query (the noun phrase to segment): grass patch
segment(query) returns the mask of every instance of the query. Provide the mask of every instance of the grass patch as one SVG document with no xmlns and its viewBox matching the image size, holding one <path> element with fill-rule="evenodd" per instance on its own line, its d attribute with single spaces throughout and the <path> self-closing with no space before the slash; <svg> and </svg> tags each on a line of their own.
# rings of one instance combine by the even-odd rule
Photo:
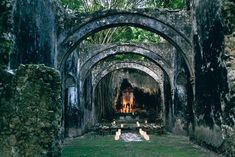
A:
<svg viewBox="0 0 235 157">
<path fill-rule="evenodd" d="M 77 138 L 71 141 L 66 141 L 64 145 L 62 153 L 62 157 L 218 157 L 217 155 L 211 152 L 205 150 L 200 147 L 189 142 L 188 138 L 183 136 L 166 135 L 158 136 L 154 135 L 150 136 L 150 141 L 130 142 L 125 142 L 121 140 L 117 141 L 114 141 L 114 137 L 109 135 L 105 136 L 85 135 L 85 136 Z"/>
</svg>

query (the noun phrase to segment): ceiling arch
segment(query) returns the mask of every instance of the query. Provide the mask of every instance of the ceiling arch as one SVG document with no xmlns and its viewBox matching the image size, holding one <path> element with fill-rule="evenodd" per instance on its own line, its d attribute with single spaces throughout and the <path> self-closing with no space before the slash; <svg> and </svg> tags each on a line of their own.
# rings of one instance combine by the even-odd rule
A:
<svg viewBox="0 0 235 157">
<path fill-rule="evenodd" d="M 70 33 L 59 45 L 59 52 L 57 58 L 58 67 L 61 68 L 64 64 L 70 53 L 72 53 L 79 43 L 88 36 L 106 28 L 114 27 L 118 26 L 129 25 L 142 28 L 151 31 L 160 35 L 163 37 L 177 49 L 177 52 L 181 53 L 185 61 L 188 66 L 191 76 L 194 76 L 193 69 L 193 61 L 192 48 L 191 43 L 186 34 L 180 30 L 180 27 L 177 28 L 171 25 L 172 23 L 177 22 L 177 17 L 171 17 L 174 15 L 169 16 L 165 16 L 165 18 L 161 18 L 162 15 L 160 11 L 158 16 L 148 16 L 144 14 L 140 13 L 120 12 L 109 14 L 100 16 L 98 15 L 91 19 L 79 25 L 73 29 Z M 186 23 L 182 23 L 182 28 L 185 27 Z M 166 23 L 164 20 L 162 19 L 166 19 Z"/>
</svg>

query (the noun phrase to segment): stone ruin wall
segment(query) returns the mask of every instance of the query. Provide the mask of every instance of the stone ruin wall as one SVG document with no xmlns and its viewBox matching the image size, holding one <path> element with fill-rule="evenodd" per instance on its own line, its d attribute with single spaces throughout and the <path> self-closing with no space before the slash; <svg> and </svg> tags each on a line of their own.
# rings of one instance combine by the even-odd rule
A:
<svg viewBox="0 0 235 157">
<path fill-rule="evenodd" d="M 54 139 L 59 139 L 61 122 L 61 105 L 59 100 L 60 90 L 59 74 L 53 69 L 40 65 L 22 66 L 15 71 L 15 75 L 8 72 L 10 56 L 13 49 L 17 49 L 18 52 L 32 50 L 39 59 L 37 63 L 45 62 L 49 66 L 54 65 L 53 56 L 57 53 L 55 44 L 56 38 L 56 20 L 60 21 L 56 16 L 51 9 L 52 4 L 47 5 L 47 13 L 51 16 L 44 16 L 39 24 L 32 22 L 31 28 L 38 28 L 42 25 L 44 20 L 54 21 L 48 24 L 46 28 L 41 30 L 34 30 L 39 35 L 44 34 L 48 40 L 44 40 L 43 37 L 29 38 L 28 41 L 38 41 L 42 44 L 30 46 L 26 50 L 21 45 L 20 40 L 16 41 L 14 36 L 13 17 L 13 10 L 17 10 L 16 6 L 15 0 L 4 0 L 0 2 L 1 15 L 0 20 L 4 22 L 0 24 L 0 108 L 0 124 L 1 126 L 0 135 L 0 152 L 6 156 L 22 156 L 26 155 L 31 156 L 36 152 L 40 157 L 47 154 L 58 155 L 60 142 Z M 194 139 L 200 143 L 208 145 L 214 148 L 218 148 L 228 156 L 234 156 L 235 152 L 234 114 L 235 77 L 235 67 L 234 56 L 235 52 L 234 15 L 234 1 L 230 0 L 223 0 L 223 9 L 222 12 L 226 22 L 219 23 L 223 20 L 218 6 L 222 1 L 217 0 L 213 1 L 209 0 L 194 0 L 193 12 L 194 22 L 194 35 L 193 39 L 194 43 L 196 66 L 196 91 L 200 92 L 196 98 L 195 112 L 197 124 L 201 123 L 204 125 L 196 125 Z M 198 110 L 198 109 L 203 108 L 207 107 L 220 110 L 213 110 L 213 117 L 208 116 L 208 119 L 199 119 L 209 114 Z M 208 101 L 208 96 L 218 98 L 219 103 L 213 106 L 207 105 L 212 103 Z M 225 32 L 225 40 L 212 40 L 214 35 L 219 39 L 224 35 Z M 40 7 L 39 3 L 31 2 L 35 7 Z M 213 77 L 218 79 L 213 82 L 207 76 Z M 55 34 L 52 36 L 45 35 L 52 31 Z M 207 140 L 210 135 L 217 140 Z M 209 79 L 211 83 L 215 83 L 215 86 L 207 84 Z M 49 54 L 49 58 L 44 58 L 45 54 Z M 209 12 L 202 12 L 209 7 Z M 26 14 L 26 17 L 31 18 L 31 14 Z M 39 124 L 32 128 L 31 124 Z M 17 0 L 18 4 L 24 1 Z M 18 32 L 20 37 L 23 32 Z M 32 4 L 24 4 L 29 7 Z M 45 47 L 39 47 L 46 44 L 46 50 Z M 38 111 L 43 114 L 37 115 Z M 207 91 L 214 91 L 212 94 Z M 224 31 L 222 26 L 226 26 Z M 14 61 L 14 53 L 12 58 Z M 196 56 L 200 54 L 204 56 Z M 16 61 L 15 65 L 19 65 Z M 42 136 L 39 140 L 38 136 Z M 38 13 L 35 12 L 32 16 Z M 208 46 L 213 45 L 213 48 Z M 214 121 L 211 124 L 210 120 Z M 216 127 L 221 125 L 223 127 Z M 223 53 L 224 49 L 225 55 Z"/>
<path fill-rule="evenodd" d="M 61 134 L 61 120 L 62 112 L 60 94 L 61 94 L 60 87 L 60 77 L 58 71 L 43 65 L 21 65 L 14 74 L 1 70 L 0 71 L 1 78 L 0 79 L 0 129 L 0 157 L 13 157 L 11 156 L 19 157 L 25 156 L 29 157 L 38 156 L 60 156 Z"/>
</svg>

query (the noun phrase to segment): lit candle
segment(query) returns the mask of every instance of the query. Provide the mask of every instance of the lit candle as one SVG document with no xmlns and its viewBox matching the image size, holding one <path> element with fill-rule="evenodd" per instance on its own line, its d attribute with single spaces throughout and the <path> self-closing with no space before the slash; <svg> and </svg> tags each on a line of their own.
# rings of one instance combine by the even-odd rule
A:
<svg viewBox="0 0 235 157">
<path fill-rule="evenodd" d="M 136 125 L 137 123 L 137 127 L 140 127 L 140 124 L 137 120 Z"/>
</svg>

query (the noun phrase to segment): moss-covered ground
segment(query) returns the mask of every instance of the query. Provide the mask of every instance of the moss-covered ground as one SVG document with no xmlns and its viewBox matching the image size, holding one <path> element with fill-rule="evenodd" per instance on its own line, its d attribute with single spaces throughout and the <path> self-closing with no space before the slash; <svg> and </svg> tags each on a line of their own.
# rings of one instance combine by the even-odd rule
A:
<svg viewBox="0 0 235 157">
<path fill-rule="evenodd" d="M 172 134 L 158 136 L 156 135 L 150 135 L 150 141 L 130 142 L 125 142 L 121 140 L 115 141 L 113 136 L 109 135 L 105 136 L 90 135 L 90 134 L 71 140 L 67 140 L 64 144 L 62 153 L 62 157 L 219 157 L 219 156 L 196 145 L 190 142 L 187 137 L 170 135 Z"/>
</svg>

